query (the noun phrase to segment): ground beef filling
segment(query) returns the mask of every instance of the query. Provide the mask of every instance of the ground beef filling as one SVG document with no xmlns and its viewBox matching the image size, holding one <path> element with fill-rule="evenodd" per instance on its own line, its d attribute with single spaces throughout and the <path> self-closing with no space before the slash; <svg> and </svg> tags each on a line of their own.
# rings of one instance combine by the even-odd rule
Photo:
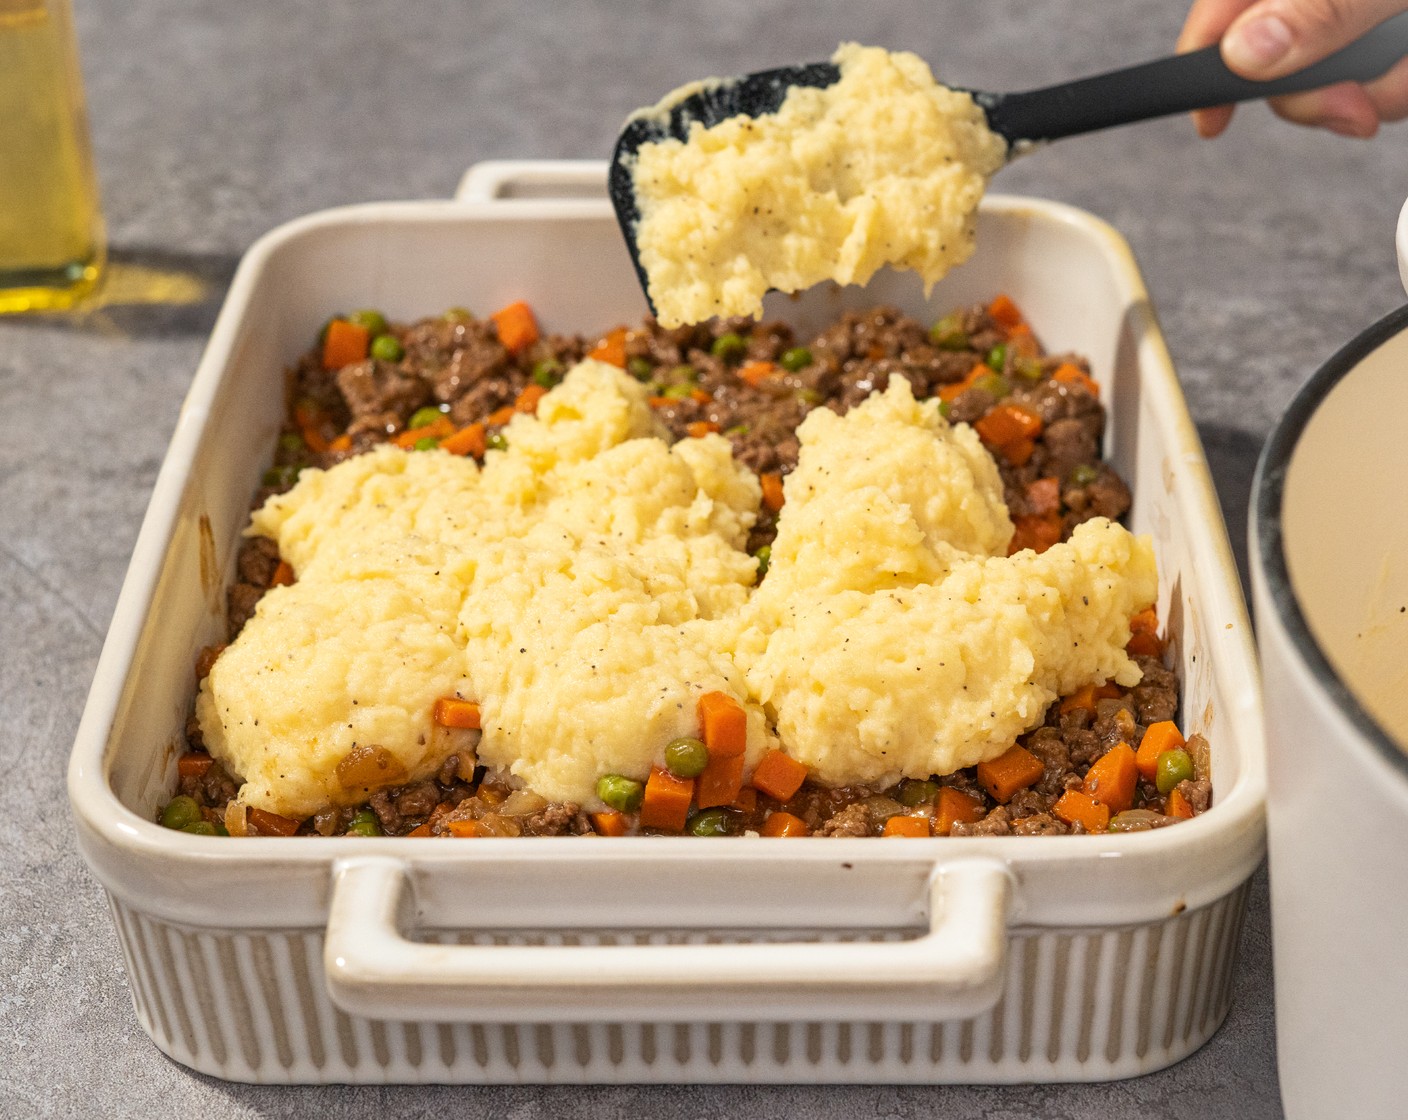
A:
<svg viewBox="0 0 1408 1120">
<path fill-rule="evenodd" d="M 719 431 L 731 442 L 735 456 L 761 476 L 786 476 L 797 462 L 796 427 L 813 407 L 844 413 L 897 376 L 907 378 L 917 398 L 939 397 L 950 421 L 974 424 L 998 462 L 1016 533 L 1011 550 L 1050 547 L 1092 516 L 1119 519 L 1131 505 L 1129 488 L 1099 455 L 1106 415 L 1081 357 L 1043 352 L 1030 332 L 998 303 L 955 311 L 928 327 L 886 306 L 846 314 L 809 341 L 799 342 L 786 323 L 727 318 L 667 331 L 652 321 L 602 337 L 546 336 L 510 350 L 493 323 L 462 311 L 383 329 L 397 344 L 374 356 L 327 369 L 321 347 L 312 348 L 288 373 L 290 415 L 254 505 L 291 486 L 304 466 L 326 467 L 424 425 L 432 409 L 456 428 L 482 423 L 486 447 L 493 447 L 516 410 L 528 409 L 580 359 L 610 342 L 629 373 L 649 385 L 654 412 L 676 440 Z M 1178 718 L 1178 680 L 1162 662 L 1162 644 L 1147 633 L 1136 659 L 1145 675 L 1133 689 L 1103 686 L 1098 697 L 1061 698 L 1017 745 L 1041 764 L 1040 776 L 1013 792 L 984 786 L 977 768 L 885 788 L 824 788 L 808 781 L 785 803 L 748 786 L 735 806 L 711 809 L 700 835 L 766 833 L 773 814 L 789 813 L 806 834 L 847 837 L 893 835 L 893 818 L 930 818 L 932 830 L 949 836 L 1079 834 L 1088 828 L 1057 802 L 1088 789 L 1091 767 L 1119 743 L 1138 747 L 1149 726 Z M 575 804 L 550 803 L 452 755 L 433 778 L 377 791 L 366 807 L 334 809 L 300 822 L 251 811 L 240 827 L 250 834 L 489 836 L 597 835 L 593 816 Z M 1174 785 L 1139 774 L 1130 804 L 1107 825 L 1114 830 L 1156 829 L 1206 810 L 1210 802 L 1208 744 L 1195 734 L 1185 746 L 1192 768 Z M 193 717 L 187 724 L 188 752 L 180 761 L 180 797 L 214 829 L 223 832 L 238 783 L 206 753 Z M 234 639 L 267 589 L 291 578 L 272 541 L 254 537 L 242 547 L 228 601 L 229 638 Z M 760 557 L 760 579 L 777 522 L 766 500 L 748 546 Z M 1005 430 L 995 422 L 1013 416 L 1031 423 L 1032 436 L 994 443 Z M 965 795 L 963 819 L 944 818 L 945 788 Z M 203 650 L 195 671 L 202 678 L 220 651 Z M 633 812 L 616 826 L 645 834 Z"/>
</svg>

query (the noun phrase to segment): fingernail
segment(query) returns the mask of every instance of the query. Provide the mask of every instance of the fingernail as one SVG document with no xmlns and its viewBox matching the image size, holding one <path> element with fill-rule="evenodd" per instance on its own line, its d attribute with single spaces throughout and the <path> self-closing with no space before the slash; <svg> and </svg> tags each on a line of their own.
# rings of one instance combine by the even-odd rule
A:
<svg viewBox="0 0 1408 1120">
<path fill-rule="evenodd" d="M 1223 44 L 1224 58 L 1235 68 L 1259 70 L 1272 66 L 1286 55 L 1292 46 L 1292 34 L 1288 25 L 1279 16 L 1267 15 L 1253 20 L 1229 33 Z"/>
<path fill-rule="evenodd" d="M 1345 118 L 1329 118 L 1322 122 L 1323 126 L 1329 130 L 1339 135 L 1354 138 L 1367 138 L 1373 135 L 1374 129 L 1362 123 Z"/>
</svg>

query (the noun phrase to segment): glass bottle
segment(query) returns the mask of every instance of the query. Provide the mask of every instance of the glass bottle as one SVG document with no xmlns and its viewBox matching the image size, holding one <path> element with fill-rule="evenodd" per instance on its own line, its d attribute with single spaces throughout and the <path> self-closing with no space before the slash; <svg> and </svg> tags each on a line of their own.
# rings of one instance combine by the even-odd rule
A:
<svg viewBox="0 0 1408 1120">
<path fill-rule="evenodd" d="M 85 112 L 71 0 L 0 0 L 0 312 L 66 308 L 93 288 L 103 268 L 105 253 L 104 235 Z"/>
</svg>

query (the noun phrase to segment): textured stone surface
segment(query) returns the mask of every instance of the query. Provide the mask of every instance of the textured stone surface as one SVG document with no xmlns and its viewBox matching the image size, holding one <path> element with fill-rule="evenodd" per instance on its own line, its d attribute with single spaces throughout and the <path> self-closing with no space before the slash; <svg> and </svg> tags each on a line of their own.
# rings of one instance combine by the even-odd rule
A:
<svg viewBox="0 0 1408 1120">
<path fill-rule="evenodd" d="M 146 1117 L 155 1114 L 222 1117 L 487 1116 L 820 1117 L 1153 1118 L 1278 1117 L 1265 873 L 1257 877 L 1229 1022 L 1203 1050 L 1170 1071 L 1112 1085 L 991 1088 L 264 1088 L 229 1085 L 191 1074 L 160 1056 L 136 1026 L 104 900 L 75 850 L 62 786 L 67 753 L 134 538 L 183 394 L 239 253 L 274 223 L 323 206 L 381 198 L 447 196 L 465 165 L 493 157 L 605 157 L 623 116 L 686 78 L 825 57 L 842 37 L 920 51 L 950 83 L 994 90 L 1026 88 L 1166 53 L 1184 13 L 1180 0 L 1128 0 L 1116 6 L 1069 0 L 874 0 L 638 0 L 617 4 L 429 0 L 403 5 L 136 0 L 81 5 L 79 20 L 97 155 L 115 258 L 129 295 L 80 316 L 0 321 L 0 914 L 0 1116 Z M 1401 133 L 1365 145 L 1293 128 L 1256 106 L 1241 110 L 1228 138 L 1203 144 L 1180 119 L 1059 143 L 1004 170 L 995 188 L 1067 200 L 1108 218 L 1128 237 L 1141 263 L 1211 459 L 1239 556 L 1255 453 L 1293 391 L 1339 343 L 1401 301 L 1392 254 L 1392 226 L 1402 198 Z M 143 302 L 143 276 L 182 301 Z"/>
</svg>

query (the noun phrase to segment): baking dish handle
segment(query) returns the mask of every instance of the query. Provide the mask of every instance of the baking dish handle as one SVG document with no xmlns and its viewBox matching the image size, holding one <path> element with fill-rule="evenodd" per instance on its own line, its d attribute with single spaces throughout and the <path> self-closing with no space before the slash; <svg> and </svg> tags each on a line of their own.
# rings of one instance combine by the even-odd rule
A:
<svg viewBox="0 0 1408 1120">
<path fill-rule="evenodd" d="M 927 881 L 928 930 L 916 939 L 876 941 L 808 940 L 670 944 L 442 944 L 411 940 L 401 931 L 400 916 L 407 899 L 409 867 L 395 858 L 370 857 L 337 863 L 323 957 L 331 1000 L 349 1014 L 376 1019 L 454 1022 L 549 1022 L 721 1020 L 948 1020 L 974 1017 L 992 1007 L 1002 991 L 1011 872 L 1003 861 L 985 858 L 958 859 L 935 866 Z"/>
<path fill-rule="evenodd" d="M 574 160 L 505 161 L 482 161 L 469 167 L 461 179 L 455 194 L 456 201 L 478 203 L 496 203 L 531 200 L 535 202 L 607 200 L 607 165 L 606 161 Z"/>
</svg>

